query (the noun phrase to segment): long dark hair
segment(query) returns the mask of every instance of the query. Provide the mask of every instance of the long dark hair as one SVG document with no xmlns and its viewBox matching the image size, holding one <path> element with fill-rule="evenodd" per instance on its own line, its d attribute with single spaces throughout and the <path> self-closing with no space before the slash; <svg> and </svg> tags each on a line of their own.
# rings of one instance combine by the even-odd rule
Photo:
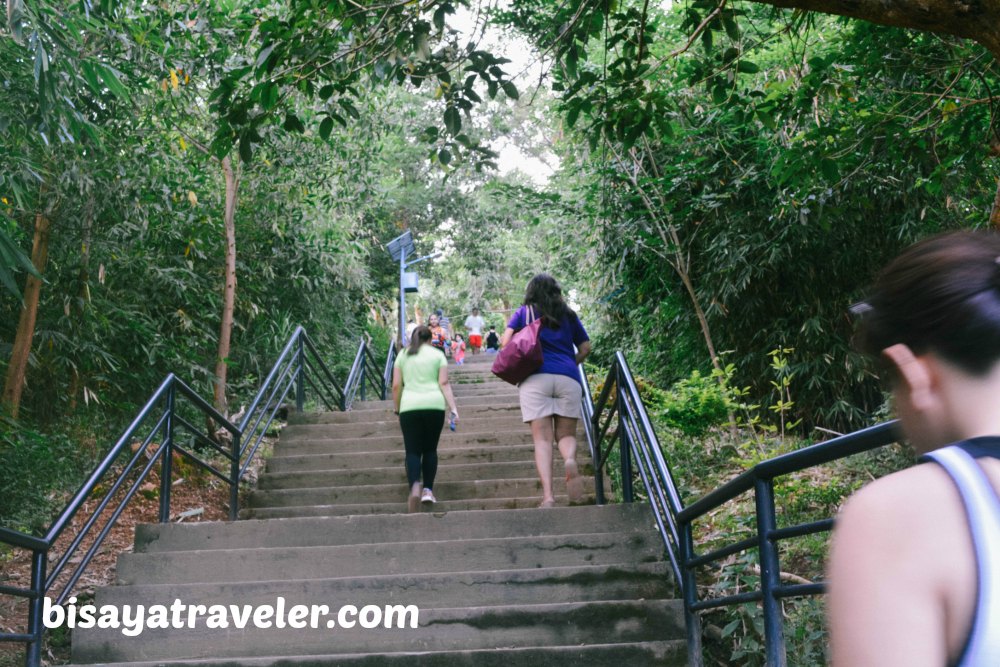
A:
<svg viewBox="0 0 1000 667">
<path fill-rule="evenodd" d="M 917 355 L 932 351 L 971 374 L 980 376 L 988 372 L 1000 358 L 1000 235 L 989 232 L 958 232 L 929 238 L 910 247 L 886 267 L 880 275 L 867 302 L 855 308 L 861 316 L 861 326 L 857 340 L 858 347 L 877 358 L 884 349 L 898 343 L 906 344 Z"/>
<path fill-rule="evenodd" d="M 524 300 L 524 304 L 534 308 L 538 317 L 544 320 L 545 325 L 554 328 L 558 327 L 563 320 L 575 315 L 574 311 L 567 305 L 562 295 L 562 290 L 559 284 L 550 274 L 541 273 L 534 276 L 527 285 Z"/>
<path fill-rule="evenodd" d="M 410 342 L 407 348 L 407 355 L 414 355 L 418 353 L 421 346 L 430 341 L 432 337 L 431 330 L 426 325 L 421 325 L 414 328 L 411 334 Z"/>
</svg>

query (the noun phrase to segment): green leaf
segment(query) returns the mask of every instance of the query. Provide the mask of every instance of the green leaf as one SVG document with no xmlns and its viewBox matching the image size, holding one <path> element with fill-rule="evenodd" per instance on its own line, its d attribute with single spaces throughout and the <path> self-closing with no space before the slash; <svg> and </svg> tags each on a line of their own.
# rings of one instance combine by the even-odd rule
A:
<svg viewBox="0 0 1000 667">
<path fill-rule="evenodd" d="M 279 91 L 278 86 L 271 82 L 266 82 L 263 86 L 260 93 L 260 102 L 263 109 L 267 110 L 271 110 L 277 105 L 279 97 Z"/>
<path fill-rule="evenodd" d="M 740 33 L 738 25 L 731 15 L 727 14 L 722 15 L 722 22 L 725 30 L 730 39 L 737 42 L 740 38 Z"/>
<path fill-rule="evenodd" d="M 447 5 L 442 5 L 435 11 L 433 17 L 433 21 L 435 28 L 439 31 L 443 30 L 445 25 L 445 18 L 447 11 Z"/>
<path fill-rule="evenodd" d="M 438 154 L 438 158 L 442 165 L 448 165 L 451 161 L 452 157 L 451 153 L 446 149 L 442 148 Z"/>
<path fill-rule="evenodd" d="M 633 124 L 626 132 L 623 140 L 624 148 L 628 149 L 632 147 L 638 139 L 648 128 L 652 120 L 652 116 L 646 115 L 637 122 Z"/>
<path fill-rule="evenodd" d="M 305 127 L 301 120 L 294 113 L 287 113 L 283 125 L 285 130 L 293 132 L 302 133 L 305 131 Z"/>
<path fill-rule="evenodd" d="M 752 74 L 757 73 L 761 70 L 757 64 L 747 60 L 740 60 L 737 66 L 737 72 Z"/>
<path fill-rule="evenodd" d="M 360 119 L 360 114 L 356 107 L 349 100 L 345 98 L 339 98 L 338 102 L 342 108 L 344 108 L 347 113 L 351 118 L 356 119 Z"/>
<path fill-rule="evenodd" d="M 578 52 L 574 44 L 567 52 L 565 59 L 565 65 L 567 74 L 570 79 L 577 79 Z"/>
<path fill-rule="evenodd" d="M 773 131 L 777 129 L 777 124 L 773 114 L 769 111 L 759 108 L 758 107 L 755 111 L 757 117 L 765 127 Z"/>
<path fill-rule="evenodd" d="M 252 158 L 253 151 L 251 143 L 248 137 L 245 135 L 240 137 L 239 146 L 239 153 L 241 160 L 245 163 L 249 163 Z"/>
<path fill-rule="evenodd" d="M 254 66 L 255 69 L 259 70 L 274 50 L 276 43 L 273 43 L 261 49 L 259 53 Z"/>
<path fill-rule="evenodd" d="M 511 81 L 506 81 L 501 84 L 503 90 L 508 97 L 514 100 L 519 100 L 519 95 L 516 87 Z"/>
<path fill-rule="evenodd" d="M 713 100 L 716 104 L 722 104 L 726 102 L 729 96 L 729 89 L 724 85 L 720 84 L 712 88 L 711 92 Z"/>
<path fill-rule="evenodd" d="M 121 83 L 118 72 L 112 68 L 104 65 L 94 64 L 94 68 L 110 91 L 117 97 L 128 102 L 131 99 L 127 88 Z"/>
<path fill-rule="evenodd" d="M 329 99 L 333 95 L 335 88 L 332 84 L 327 84 L 320 88 L 318 95 L 319 95 L 320 99 L 325 100 Z"/>
<path fill-rule="evenodd" d="M 452 135 L 457 135 L 461 130 L 462 124 L 460 112 L 454 107 L 449 107 L 444 114 L 445 125 L 448 131 Z"/>
<path fill-rule="evenodd" d="M 97 95 L 101 95 L 103 92 L 103 86 L 100 82 L 98 75 L 92 63 L 83 60 L 80 65 L 81 71 L 86 82 L 91 90 Z"/>
<path fill-rule="evenodd" d="M 566 118 L 567 123 L 570 128 L 574 126 L 578 118 L 582 108 L 578 105 L 571 108 L 568 112 Z"/>
<path fill-rule="evenodd" d="M 825 158 L 820 161 L 820 170 L 825 178 L 830 181 L 835 181 L 839 180 L 839 168 L 836 162 L 831 159 Z"/>
<path fill-rule="evenodd" d="M 334 121 L 330 116 L 324 118 L 320 125 L 319 132 L 320 136 L 324 141 L 328 140 L 331 134 L 333 127 Z"/>
</svg>

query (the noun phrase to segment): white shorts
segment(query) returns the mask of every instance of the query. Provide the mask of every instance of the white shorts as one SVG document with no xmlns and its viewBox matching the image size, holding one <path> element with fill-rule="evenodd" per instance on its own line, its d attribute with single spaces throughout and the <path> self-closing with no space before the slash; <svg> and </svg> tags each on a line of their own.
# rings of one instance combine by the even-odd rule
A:
<svg viewBox="0 0 1000 667">
<path fill-rule="evenodd" d="M 524 423 L 554 415 L 577 419 L 582 418 L 582 388 L 579 382 L 565 375 L 544 373 L 537 373 L 530 376 L 518 385 L 520 406 Z"/>
</svg>

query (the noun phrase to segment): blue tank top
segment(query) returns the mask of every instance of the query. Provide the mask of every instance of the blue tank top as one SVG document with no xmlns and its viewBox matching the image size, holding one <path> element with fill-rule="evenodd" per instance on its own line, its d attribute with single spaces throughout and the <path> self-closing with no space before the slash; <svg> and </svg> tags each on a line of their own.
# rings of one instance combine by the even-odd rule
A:
<svg viewBox="0 0 1000 667">
<path fill-rule="evenodd" d="M 1000 665 L 1000 499 L 974 458 L 988 456 L 997 458 L 1000 451 L 1000 437 L 986 437 L 973 439 L 933 451 L 925 455 L 921 460 L 932 460 L 942 466 L 956 484 L 964 504 L 973 541 L 978 574 L 978 586 L 972 627 L 956 667 L 995 667 Z"/>
</svg>

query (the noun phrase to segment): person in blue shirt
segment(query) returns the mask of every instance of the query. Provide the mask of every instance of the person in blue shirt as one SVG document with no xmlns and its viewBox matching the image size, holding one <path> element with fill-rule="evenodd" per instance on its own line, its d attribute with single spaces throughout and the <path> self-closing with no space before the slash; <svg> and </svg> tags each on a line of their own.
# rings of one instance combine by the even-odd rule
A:
<svg viewBox="0 0 1000 667">
<path fill-rule="evenodd" d="M 870 483 L 849 499 L 836 522 L 830 555 L 828 615 L 834 667 L 1000 666 L 1000 365 L 1000 237 L 996 233 L 964 232 L 935 237 L 914 245 L 885 268 L 866 303 L 851 308 L 861 316 L 860 347 L 883 362 L 902 432 L 924 462 Z"/>
<path fill-rule="evenodd" d="M 535 460 L 543 491 L 540 507 L 552 507 L 555 503 L 552 480 L 553 446 L 554 440 L 563 458 L 567 493 L 570 503 L 582 501 L 583 486 L 575 457 L 577 446 L 576 436 L 577 424 L 582 415 L 582 390 L 577 367 L 591 352 L 589 337 L 578 316 L 564 301 L 560 285 L 552 276 L 542 273 L 533 277 L 527 286 L 523 304 L 511 317 L 501 338 L 501 347 L 507 344 L 515 333 L 536 319 L 542 319 L 540 334 L 543 357 L 542 367 L 518 385 L 522 420 L 530 424 L 535 450 Z"/>
</svg>

